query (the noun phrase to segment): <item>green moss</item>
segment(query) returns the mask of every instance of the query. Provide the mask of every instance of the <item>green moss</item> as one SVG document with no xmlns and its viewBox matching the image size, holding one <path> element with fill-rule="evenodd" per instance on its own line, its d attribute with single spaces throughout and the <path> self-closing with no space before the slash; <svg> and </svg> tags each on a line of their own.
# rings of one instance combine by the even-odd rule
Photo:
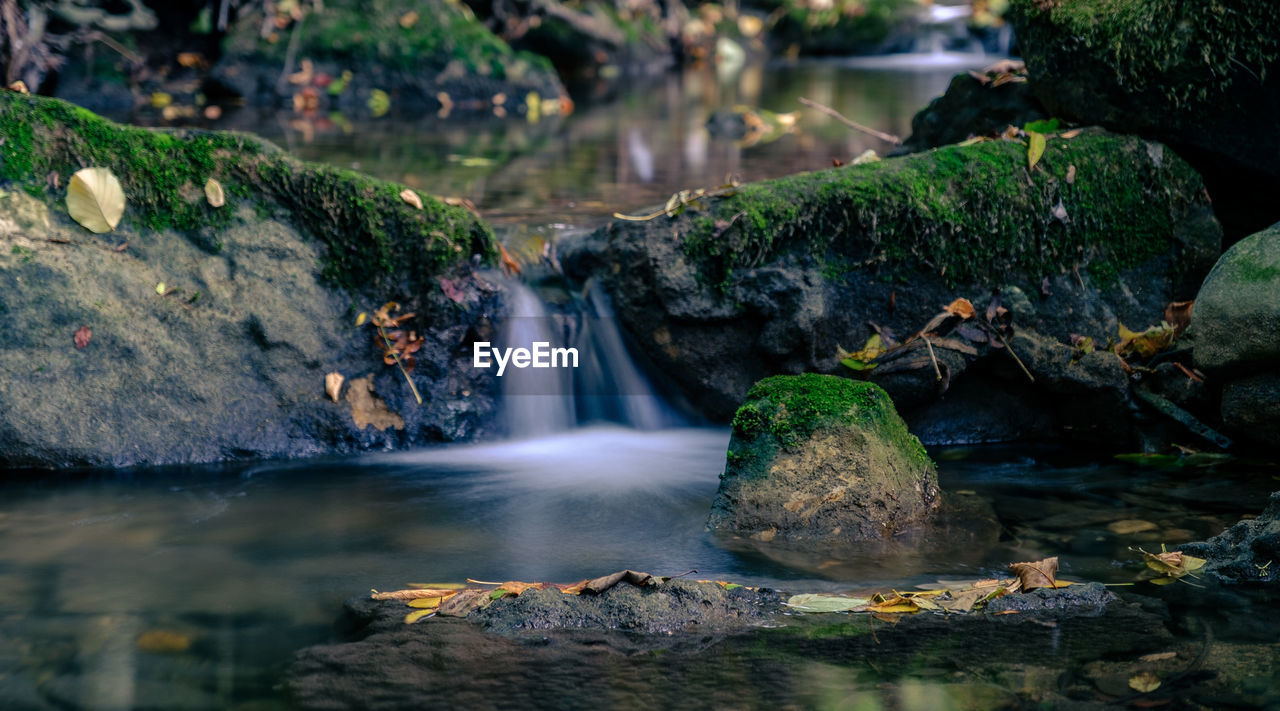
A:
<svg viewBox="0 0 1280 711">
<path fill-rule="evenodd" d="M 1201 179 L 1188 165 L 1166 150 L 1157 168 L 1143 140 L 1090 131 L 1073 139 L 1052 138 L 1037 170 L 1028 176 L 1025 145 L 1012 141 L 989 141 L 970 146 L 950 146 L 919 154 L 859 166 L 827 170 L 745 185 L 733 196 L 715 201 L 706 213 L 684 218 L 684 249 L 707 281 L 722 286 L 732 270 L 755 267 L 794 252 L 829 264 L 859 264 L 913 268 L 939 274 L 952 285 L 984 281 L 1037 284 L 1042 276 L 1083 265 L 1105 280 L 1123 269 L 1170 250 L 1173 218 L 1202 198 Z M 741 211 L 743 215 L 732 228 L 717 236 L 713 227 L 715 219 L 727 219 Z M 1053 215 L 1060 199 L 1068 217 L 1064 222 Z M 1074 180 L 1068 184 L 1066 174 L 1074 166 Z"/>
<path fill-rule="evenodd" d="M 1125 92 L 1133 95 L 1156 94 L 1175 110 L 1195 105 L 1214 105 L 1230 97 L 1233 78 L 1261 82 L 1267 78 L 1267 70 L 1280 60 L 1280 35 L 1274 31 L 1280 24 L 1280 2 L 1215 0 L 1193 3 L 1173 2 L 1169 0 L 1080 0 L 1046 3 L 1036 0 L 1013 0 L 1010 7 L 1021 37 L 1025 27 L 1031 35 L 1022 42 L 1035 54 L 1059 43 L 1059 38 L 1070 38 L 1071 51 L 1103 61 Z"/>
<path fill-rule="evenodd" d="M 349 290 L 378 292 L 383 298 L 404 287 L 415 289 L 446 268 L 477 253 L 492 260 L 496 250 L 491 230 L 464 209 L 446 206 L 424 195 L 424 210 L 414 209 L 398 197 L 403 187 L 343 169 L 302 162 L 251 136 L 236 133 L 197 131 L 165 132 L 118 125 L 72 105 L 57 100 L 0 92 L 0 135 L 10 137 L 0 148 L 0 179 L 11 180 L 55 203 L 63 198 L 63 190 L 54 195 L 42 189 L 49 174 L 57 174 L 61 185 L 81 166 L 109 167 L 120 180 L 128 201 L 123 224 L 147 230 L 175 229 L 209 252 L 222 249 L 217 234 L 235 219 L 237 205 L 247 203 L 260 215 L 279 215 L 327 247 L 323 272 L 330 283 Z M 228 201 L 221 209 L 209 206 L 202 187 L 211 176 L 223 184 Z"/>
</svg>

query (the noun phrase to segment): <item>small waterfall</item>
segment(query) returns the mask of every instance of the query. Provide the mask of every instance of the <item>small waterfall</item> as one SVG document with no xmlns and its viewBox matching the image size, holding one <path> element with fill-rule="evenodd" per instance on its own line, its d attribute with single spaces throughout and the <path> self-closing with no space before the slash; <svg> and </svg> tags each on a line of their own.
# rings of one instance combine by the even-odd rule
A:
<svg viewBox="0 0 1280 711">
<path fill-rule="evenodd" d="M 526 369 L 509 367 L 501 378 L 502 417 L 506 432 L 511 438 L 520 439 L 542 436 L 570 429 L 576 422 L 572 392 L 572 371 L 565 369 Z M 535 342 L 564 344 L 563 334 L 554 334 L 553 321 L 543 301 L 525 284 L 515 281 L 506 281 L 506 287 L 511 299 L 510 313 L 499 333 L 498 346 L 505 348 L 528 348 Z"/>
<path fill-rule="evenodd" d="M 510 314 L 500 329 L 497 348 L 531 348 L 535 342 L 548 342 L 552 348 L 569 346 L 577 350 L 578 365 L 574 368 L 507 368 L 501 378 L 501 420 L 505 431 L 513 440 L 541 437 L 591 423 L 612 422 L 643 430 L 655 430 L 687 424 L 684 417 L 668 406 L 639 368 L 628 351 L 606 294 L 595 283 L 588 287 L 583 299 L 570 312 L 555 312 L 525 283 L 509 280 L 504 282 L 511 301 Z"/>
</svg>

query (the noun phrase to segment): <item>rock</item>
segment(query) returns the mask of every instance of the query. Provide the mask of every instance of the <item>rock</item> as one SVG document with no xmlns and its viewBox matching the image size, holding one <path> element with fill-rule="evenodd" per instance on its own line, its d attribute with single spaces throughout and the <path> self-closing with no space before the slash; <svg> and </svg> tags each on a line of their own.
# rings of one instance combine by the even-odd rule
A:
<svg viewBox="0 0 1280 711">
<path fill-rule="evenodd" d="M 1068 2 L 1013 0 L 1009 12 L 1036 94 L 1051 114 L 1087 124 L 1099 124 L 1118 131 L 1154 136 L 1176 147 L 1204 176 L 1229 236 L 1242 236 L 1280 219 L 1280 211 L 1273 198 L 1280 185 L 1280 139 L 1272 120 L 1280 113 L 1280 37 L 1270 29 L 1280 24 L 1280 4 L 1266 2 L 1237 1 L 1211 6 L 1162 0 L 1136 0 L 1124 4 L 1123 13 L 1109 0 L 1075 0 Z"/>
<path fill-rule="evenodd" d="M 526 99 L 531 92 L 539 96 L 539 112 L 555 113 L 564 90 L 547 59 L 515 50 L 490 32 L 465 6 L 443 0 L 413 0 L 409 2 L 330 0 L 318 9 L 301 9 L 303 19 L 264 34 L 263 12 L 255 5 L 242 8 L 223 42 L 223 57 L 210 73 L 211 81 L 253 102 L 271 105 L 293 102 L 297 110 L 324 111 L 337 108 L 380 115 L 391 109 L 416 115 L 424 110 L 500 112 L 504 115 L 529 110 Z"/>
<path fill-rule="evenodd" d="M 1263 373 L 1233 380 L 1224 385 L 1221 397 L 1221 414 L 1224 427 L 1255 443 L 1272 447 L 1280 446 L 1280 370 L 1273 372 Z"/>
<path fill-rule="evenodd" d="M 475 437 L 487 430 L 495 408 L 492 382 L 470 366 L 469 339 L 490 329 L 489 317 L 501 315 L 501 292 L 470 271 L 471 255 L 492 259 L 496 249 L 490 230 L 466 211 L 424 197 L 421 211 L 399 199 L 401 187 L 344 170 L 297 161 L 269 144 L 241 134 L 192 131 L 151 131 L 116 125 L 63 102 L 0 91 L 0 179 L 7 185 L 0 225 L 0 463 L 9 467 L 122 466 L 306 455 Z M 91 235 L 69 218 L 62 203 L 67 177 L 84 165 L 110 168 L 122 184 L 128 203 L 119 227 L 102 235 Z M 371 325 L 355 327 L 355 317 L 394 298 L 419 315 L 406 325 L 425 339 L 413 377 L 425 401 L 418 407 L 399 370 L 384 364 Z M 324 395 L 325 374 L 336 371 L 347 375 L 347 391 L 364 382 L 370 412 L 356 413 L 346 397 L 336 402 Z M 213 209 L 201 188 L 211 176 L 222 182 L 227 203 Z M 440 278 L 454 279 L 461 303 L 443 296 Z M 90 340 L 78 349 L 73 335 L 89 326 Z M 356 422 L 358 414 L 383 430 Z"/>
<path fill-rule="evenodd" d="M 1104 613 L 1108 605 L 1119 602 L 1120 598 L 1101 583 L 1080 584 L 1061 589 L 1042 588 L 1026 593 L 1001 596 L 990 601 L 985 608 L 986 614 L 996 614 L 1013 610 L 1020 613 L 1065 613 L 1075 616 L 1098 616 Z"/>
<path fill-rule="evenodd" d="M 1158 321 L 1168 301 L 1189 299 L 1218 253 L 1221 238 L 1198 177 L 1190 166 L 1159 144 L 1090 129 L 1074 139 L 1053 139 L 1028 184 L 1025 145 L 1003 141 L 947 147 L 903 157 L 740 186 L 732 195 L 706 199 L 676 215 L 643 222 L 619 221 L 559 248 L 566 273 L 581 281 L 595 276 L 610 293 L 619 320 L 658 369 L 671 375 L 698 411 L 725 422 L 753 383 L 774 373 L 843 372 L 835 357 L 838 345 L 856 351 L 868 337 L 870 320 L 902 337 L 915 332 L 955 297 L 964 295 L 983 308 L 997 287 L 1016 313 L 1015 324 L 1063 342 L 1074 332 L 1103 343 L 1115 336 L 1119 321 L 1135 329 Z M 1060 201 L 1068 216 L 1064 221 L 1053 216 Z M 1075 166 L 1074 182 L 1065 182 L 1069 167 Z"/>
<path fill-rule="evenodd" d="M 1196 298 L 1192 314 L 1192 325 L 1196 338 L 1194 360 L 1197 367 L 1215 373 L 1225 371 L 1246 372 L 1260 368 L 1276 368 L 1280 361 L 1280 223 L 1266 230 L 1243 239 L 1224 253 L 1205 280 Z"/>
<path fill-rule="evenodd" d="M 1204 573 L 1222 582 L 1230 584 L 1273 584 L 1280 580 L 1280 572 L 1275 561 L 1280 561 L 1280 491 L 1270 495 L 1267 507 L 1259 517 L 1241 521 L 1222 533 L 1206 541 L 1181 545 L 1179 549 L 1188 554 L 1206 559 Z"/>
<path fill-rule="evenodd" d="M 896 412 L 886 393 L 876 385 L 827 375 L 772 376 L 756 384 L 736 414 L 726 464 L 708 522 L 709 529 L 764 540 L 843 542 L 886 539 L 920 526 L 937 512 L 941 500 L 934 466 Z"/>
<path fill-rule="evenodd" d="M 1021 127 L 1029 122 L 1049 118 L 1026 81 L 1014 82 L 993 86 L 989 79 L 985 84 L 967 72 L 954 77 L 943 95 L 935 99 L 912 118 L 912 135 L 902 144 L 905 150 L 915 152 L 961 142 L 972 136 L 997 136 L 1009 126 Z"/>
</svg>

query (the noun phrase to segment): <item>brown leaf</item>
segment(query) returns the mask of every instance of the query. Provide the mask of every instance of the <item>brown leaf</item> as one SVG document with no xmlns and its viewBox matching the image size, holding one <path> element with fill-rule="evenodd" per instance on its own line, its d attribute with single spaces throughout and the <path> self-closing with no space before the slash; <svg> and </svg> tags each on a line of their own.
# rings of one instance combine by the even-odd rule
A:
<svg viewBox="0 0 1280 711">
<path fill-rule="evenodd" d="M 945 308 L 946 312 L 966 320 L 973 317 L 975 313 L 975 309 L 969 300 L 962 298 L 957 298 Z"/>
<path fill-rule="evenodd" d="M 1190 324 L 1191 316 L 1194 305 L 1194 299 L 1189 301 L 1175 302 L 1168 304 L 1164 312 L 1164 321 L 1173 326 L 1175 338 L 1181 337 Z"/>
<path fill-rule="evenodd" d="M 588 581 L 583 588 L 582 592 L 599 594 L 621 582 L 627 582 L 638 587 L 642 587 L 651 583 L 653 578 L 650 574 L 629 570 L 624 570 Z"/>
<path fill-rule="evenodd" d="M 399 197 L 406 203 L 419 210 L 425 209 L 423 203 L 419 195 L 411 189 L 407 188 L 400 192 Z"/>
<path fill-rule="evenodd" d="M 339 402 L 339 396 L 341 388 L 345 378 L 339 372 L 335 371 L 325 375 L 325 392 L 335 403 Z"/>
<path fill-rule="evenodd" d="M 1068 170 L 1065 179 L 1068 184 L 1073 184 L 1075 179 L 1076 173 L 1076 168 L 1073 164 L 1068 166 Z"/>
<path fill-rule="evenodd" d="M 1082 129 L 1077 128 L 1064 132 L 1060 134 L 1060 138 L 1067 139 L 1072 139 L 1078 136 L 1082 133 Z"/>
<path fill-rule="evenodd" d="M 490 601 L 490 590 L 467 589 L 457 593 L 444 601 L 437 609 L 437 614 L 441 616 L 458 617 L 464 617 L 473 610 L 487 605 Z"/>
<path fill-rule="evenodd" d="M 82 350 L 89 345 L 91 338 L 91 330 L 89 326 L 85 325 L 79 328 L 75 333 L 73 339 L 76 348 Z"/>
<path fill-rule="evenodd" d="M 504 590 L 512 594 L 517 596 L 528 590 L 539 590 L 543 589 L 548 585 L 545 583 L 529 583 L 514 581 L 509 581 L 501 584 L 498 589 Z"/>
<path fill-rule="evenodd" d="M 505 274 L 510 277 L 519 275 L 521 272 L 521 267 L 504 245 L 499 244 L 500 254 L 500 264 Z"/>
<path fill-rule="evenodd" d="M 1057 588 L 1056 573 L 1058 569 L 1058 557 L 1054 556 L 1035 562 L 1025 562 L 1009 564 L 1010 569 L 1017 577 L 1021 585 L 1022 592 L 1028 592 L 1040 588 Z"/>
</svg>

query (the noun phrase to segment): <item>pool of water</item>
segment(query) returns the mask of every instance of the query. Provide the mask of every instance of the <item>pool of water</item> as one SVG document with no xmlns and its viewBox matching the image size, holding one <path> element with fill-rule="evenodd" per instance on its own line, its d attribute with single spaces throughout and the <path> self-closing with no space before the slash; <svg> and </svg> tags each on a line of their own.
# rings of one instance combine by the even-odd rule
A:
<svg viewBox="0 0 1280 711">
<path fill-rule="evenodd" d="M 693 428 L 648 432 L 601 426 L 534 440 L 314 461 L 72 474 L 0 485 L 0 695 L 11 708 L 226 708 L 243 703 L 278 703 L 281 674 L 297 648 L 331 639 L 342 600 L 375 589 L 397 589 L 410 582 L 485 580 L 573 581 L 627 568 L 674 576 L 696 569 L 697 576 L 802 591 L 900 588 L 928 581 L 1000 575 L 1008 562 L 1062 555 L 1064 578 L 1131 583 L 1142 567 L 1131 546 L 1147 547 L 1209 536 L 1262 505 L 1272 477 L 1248 467 L 1196 471 L 1141 469 L 1049 451 L 993 449 L 939 451 L 943 489 L 992 505 L 1001 525 L 993 538 L 961 552 L 947 545 L 846 552 L 825 558 L 797 557 L 787 550 L 726 546 L 702 530 L 729 436 L 726 430 Z M 1151 524 L 1139 533 L 1116 534 L 1115 522 L 1138 520 Z"/>
</svg>

